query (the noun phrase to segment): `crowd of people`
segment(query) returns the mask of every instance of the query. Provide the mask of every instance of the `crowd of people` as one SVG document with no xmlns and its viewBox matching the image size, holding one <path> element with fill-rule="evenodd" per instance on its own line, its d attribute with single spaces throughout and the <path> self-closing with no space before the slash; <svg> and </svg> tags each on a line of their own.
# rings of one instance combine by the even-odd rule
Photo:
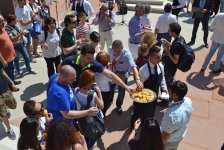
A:
<svg viewBox="0 0 224 150">
<path fill-rule="evenodd" d="M 202 22 L 204 34 L 204 47 L 209 48 L 208 41 L 209 18 L 215 11 L 215 15 L 210 27 L 213 31 L 211 48 L 199 72 L 204 72 L 216 50 L 218 50 L 213 73 L 221 73 L 220 68 L 224 53 L 224 35 L 223 28 L 224 24 L 223 1 L 218 3 L 211 0 L 193 0 L 192 5 L 192 12 L 194 20 L 191 42 L 187 43 L 181 33 L 181 27 L 178 23 L 178 15 L 186 5 L 188 12 L 190 0 L 173 0 L 173 4 L 167 3 L 164 7 L 164 13 L 158 19 L 154 29 L 150 18 L 151 6 L 147 4 L 136 4 L 135 13 L 129 22 L 128 27 L 129 31 L 128 48 L 123 47 L 122 40 L 113 38 L 113 29 L 116 24 L 115 19 L 116 14 L 113 10 L 116 1 L 100 0 L 101 6 L 91 23 L 90 19 L 95 14 L 89 0 L 72 0 L 68 6 L 75 13 L 66 15 L 64 19 L 64 28 L 61 32 L 56 26 L 56 20 L 50 16 L 50 9 L 44 0 L 37 1 L 33 0 L 19 0 L 14 14 L 8 14 L 5 19 L 0 14 L 0 116 L 7 129 L 9 139 L 15 140 L 16 136 L 9 123 L 10 113 L 8 109 L 16 109 L 17 103 L 12 93 L 20 90 L 15 86 L 22 83 L 14 78 L 14 65 L 18 76 L 25 75 L 20 66 L 21 55 L 24 60 L 28 74 L 37 74 L 30 63 L 36 63 L 35 57 L 41 57 L 37 50 L 41 46 L 43 58 L 46 62 L 48 81 L 46 109 L 40 102 L 29 100 L 24 103 L 23 109 L 25 116 L 20 125 L 20 134 L 17 146 L 19 150 L 33 149 L 38 150 L 59 150 L 70 149 L 81 150 L 94 149 L 97 145 L 97 141 L 100 137 L 94 138 L 83 132 L 84 126 L 80 126 L 81 119 L 89 117 L 99 119 L 103 125 L 107 115 L 107 111 L 113 103 L 116 86 L 118 90 L 118 95 L 116 101 L 116 112 L 121 116 L 126 90 L 130 95 L 145 88 L 152 90 L 158 97 L 162 93 L 169 95 L 169 99 L 163 99 L 160 103 L 157 98 L 153 102 L 147 103 L 133 102 L 133 112 L 130 119 L 130 127 L 131 131 L 127 142 L 130 150 L 176 150 L 186 133 L 187 126 L 193 110 L 191 99 L 187 97 L 188 88 L 186 84 L 174 77 L 181 61 L 185 59 L 186 48 L 195 43 L 198 26 Z M 167 108 L 160 125 L 155 118 L 155 112 L 158 105 Z M 136 89 L 127 85 L 130 74 L 133 76 Z M 98 31 L 91 29 L 91 25 L 98 25 Z M 105 51 L 105 43 L 108 49 Z"/>
</svg>

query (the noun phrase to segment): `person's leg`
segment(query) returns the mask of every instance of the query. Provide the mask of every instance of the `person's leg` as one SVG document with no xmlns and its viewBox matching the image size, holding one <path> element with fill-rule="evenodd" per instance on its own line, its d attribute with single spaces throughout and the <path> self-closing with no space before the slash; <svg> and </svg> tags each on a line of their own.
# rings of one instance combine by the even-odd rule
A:
<svg viewBox="0 0 224 150">
<path fill-rule="evenodd" d="M 20 45 L 21 52 L 20 50 L 20 52 L 24 59 L 26 67 L 29 73 L 32 69 L 30 63 L 29 57 L 25 46 L 24 45 Z"/>
<path fill-rule="evenodd" d="M 164 150 L 178 150 L 178 148 L 180 141 L 176 141 L 178 142 L 171 142 L 173 143 L 170 142 L 166 143 L 165 146 Z"/>
<path fill-rule="evenodd" d="M 8 61 L 8 66 L 4 68 L 4 70 L 11 80 L 14 81 L 15 80 L 14 77 L 14 65 L 13 61 L 9 62 Z"/>
<path fill-rule="evenodd" d="M 163 37 L 163 33 L 158 33 L 157 36 L 157 41 L 158 41 L 156 45 L 160 47 L 161 47 L 162 43 L 161 40 Z"/>
<path fill-rule="evenodd" d="M 199 19 L 195 19 L 194 22 L 192 34 L 191 41 L 193 45 L 195 43 L 197 31 L 200 23 L 200 20 Z"/>
<path fill-rule="evenodd" d="M 166 83 L 166 84 L 169 89 L 170 84 L 173 82 L 175 74 L 177 70 L 178 69 L 171 66 L 170 68 L 170 64 L 165 64 L 164 67 L 164 71 Z"/>
<path fill-rule="evenodd" d="M 17 55 L 14 60 L 16 70 L 20 75 L 21 68 L 20 70 L 19 61 L 19 53 L 21 53 L 20 50 L 21 52 L 20 46 L 15 46 L 14 48 L 16 52 Z"/>
<path fill-rule="evenodd" d="M 208 45 L 207 41 L 208 37 L 208 28 L 209 18 L 206 18 L 202 20 L 202 25 L 204 32 L 204 38 L 203 36 L 204 44 L 207 45 Z"/>
<path fill-rule="evenodd" d="M 106 39 L 107 49 L 112 46 L 113 38 L 113 31 L 112 30 L 108 32 L 106 32 Z"/>
<path fill-rule="evenodd" d="M 106 40 L 105 33 L 101 31 L 99 31 L 100 36 L 100 40 L 99 44 L 101 45 L 101 49 L 104 49 L 105 44 Z"/>
<path fill-rule="evenodd" d="M 39 39 L 33 39 L 33 55 L 39 55 L 37 52 L 37 48 L 39 41 Z"/>
<path fill-rule="evenodd" d="M 104 103 L 104 109 L 103 107 L 102 111 L 105 117 L 107 111 L 111 105 L 111 100 L 109 99 L 110 97 L 110 91 L 108 92 L 101 92 Z"/>
<path fill-rule="evenodd" d="M 119 86 L 118 87 L 118 97 L 117 98 L 116 105 L 118 109 L 122 107 L 120 106 L 122 106 L 125 95 L 125 89 L 123 87 Z M 127 77 L 124 82 L 126 85 L 127 83 Z"/>
<path fill-rule="evenodd" d="M 33 59 L 31 53 L 31 44 L 30 46 L 31 42 L 31 31 L 33 30 L 29 30 L 29 32 L 25 34 L 25 36 L 27 39 L 27 41 L 26 48 L 30 59 Z"/>
<path fill-rule="evenodd" d="M 204 62 L 202 66 L 202 68 L 204 71 L 207 67 L 212 57 L 216 51 L 218 47 L 218 43 L 214 42 L 213 41 L 209 52 L 205 58 Z"/>
<path fill-rule="evenodd" d="M 216 71 L 220 70 L 220 66 L 222 58 L 224 54 L 224 44 L 219 44 L 219 48 L 216 59 L 215 64 L 213 68 L 214 71 Z"/>
<path fill-rule="evenodd" d="M 58 72 L 57 68 L 60 63 L 61 63 L 61 59 L 60 55 L 54 58 L 55 71 L 58 73 Z"/>
<path fill-rule="evenodd" d="M 53 76 L 54 73 L 54 63 L 53 58 L 48 58 L 44 57 L 45 61 L 46 61 L 48 73 L 48 77 L 50 78 L 52 74 Z"/>
</svg>

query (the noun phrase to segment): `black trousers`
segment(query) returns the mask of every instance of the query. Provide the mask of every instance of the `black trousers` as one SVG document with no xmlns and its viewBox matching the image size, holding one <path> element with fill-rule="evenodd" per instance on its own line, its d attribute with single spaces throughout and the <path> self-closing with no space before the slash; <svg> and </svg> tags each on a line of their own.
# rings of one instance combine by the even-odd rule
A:
<svg viewBox="0 0 224 150">
<path fill-rule="evenodd" d="M 176 9 L 172 9 L 172 14 L 177 16 L 177 20 L 178 18 L 178 16 L 182 9 L 183 8 L 178 8 Z"/>
<path fill-rule="evenodd" d="M 209 15 L 208 17 L 206 16 L 202 19 L 195 19 L 194 21 L 192 35 L 191 42 L 195 43 L 197 31 L 199 26 L 200 22 L 202 23 L 202 27 L 203 27 L 204 34 L 203 38 L 204 44 L 207 44 L 208 32 L 208 27 L 209 19 Z"/>
<path fill-rule="evenodd" d="M 48 76 L 50 79 L 51 75 L 52 75 L 56 73 L 57 72 L 57 68 L 60 63 L 61 60 L 60 55 L 59 56 L 51 58 L 48 58 L 44 57 L 45 60 L 47 64 Z"/>
<path fill-rule="evenodd" d="M 105 117 L 105 115 L 107 110 L 108 110 L 112 103 L 113 99 L 111 99 L 110 93 L 112 92 L 109 91 L 107 92 L 101 92 L 104 103 L 104 109 L 103 107 L 102 111 Z"/>
<path fill-rule="evenodd" d="M 214 5 L 213 9 L 212 9 L 210 14 L 212 15 L 214 11 L 216 16 L 216 13 L 217 15 L 220 5 L 220 0 L 214 0 Z"/>
</svg>

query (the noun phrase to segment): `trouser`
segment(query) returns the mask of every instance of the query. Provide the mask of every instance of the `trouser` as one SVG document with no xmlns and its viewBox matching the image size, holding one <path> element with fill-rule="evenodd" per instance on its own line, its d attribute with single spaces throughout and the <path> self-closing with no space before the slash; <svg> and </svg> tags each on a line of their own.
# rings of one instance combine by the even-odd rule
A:
<svg viewBox="0 0 224 150">
<path fill-rule="evenodd" d="M 94 144 L 98 141 L 85 137 L 85 139 L 88 149 L 89 149 L 93 148 Z"/>
<path fill-rule="evenodd" d="M 204 30 L 204 34 L 203 41 L 204 39 L 204 44 L 207 44 L 208 32 L 208 27 L 209 17 L 205 17 L 202 19 L 195 19 L 194 22 L 192 34 L 191 42 L 195 43 L 197 31 L 199 26 L 200 22 L 202 22 L 203 32 Z"/>
<path fill-rule="evenodd" d="M 164 64 L 164 71 L 166 83 L 166 84 L 169 89 L 170 84 L 173 82 L 175 74 L 176 74 L 177 68 L 174 66 L 170 64 Z"/>
<path fill-rule="evenodd" d="M 181 12 L 182 8 L 178 8 L 176 9 L 172 9 L 172 14 L 177 16 L 177 19 L 180 12 Z"/>
<path fill-rule="evenodd" d="M 26 47 L 22 44 L 21 44 L 14 46 L 15 50 L 17 54 L 17 55 L 14 60 L 16 71 L 17 69 L 17 72 L 21 71 L 19 64 L 19 53 L 23 56 L 27 70 L 30 71 L 31 71 L 31 69 L 29 57 Z"/>
<path fill-rule="evenodd" d="M 161 39 L 163 38 L 170 42 L 171 42 L 172 38 L 169 34 L 170 33 L 158 33 L 157 37 L 157 41 L 158 41 L 156 45 L 160 47 L 161 47 L 162 44 Z"/>
<path fill-rule="evenodd" d="M 176 141 L 178 142 L 169 142 L 165 144 L 164 150 L 178 150 L 178 148 L 180 141 Z"/>
<path fill-rule="evenodd" d="M 134 108 L 133 113 L 131 119 L 131 129 L 133 129 L 135 121 L 139 118 L 140 118 L 142 123 L 144 123 L 144 120 L 148 118 L 153 118 L 156 110 L 156 106 L 157 100 L 154 101 L 150 103 L 141 104 L 139 103 L 134 102 Z"/>
<path fill-rule="evenodd" d="M 220 3 L 220 13 L 223 12 L 224 12 L 224 0 L 221 0 Z"/>
<path fill-rule="evenodd" d="M 4 70 L 11 80 L 14 81 L 15 80 L 14 77 L 14 65 L 13 60 L 10 62 L 8 62 L 8 66 L 3 68 L 5 69 Z"/>
<path fill-rule="evenodd" d="M 113 32 L 111 28 L 111 30 L 103 32 L 104 31 L 99 31 L 100 37 L 100 42 L 99 42 L 101 46 L 102 51 L 103 50 L 106 42 L 107 46 L 107 50 L 111 45 L 112 47 L 113 37 Z"/>
<path fill-rule="evenodd" d="M 134 44 L 130 43 L 130 40 L 128 44 L 129 46 L 129 51 L 131 52 L 134 59 L 137 59 L 138 55 L 138 49 L 140 45 L 140 43 L 138 44 Z"/>
<path fill-rule="evenodd" d="M 116 106 L 119 108 L 122 106 L 125 95 L 125 89 L 123 87 L 119 86 L 118 87 L 118 96 L 116 102 Z M 114 96 L 114 90 L 116 86 L 116 84 L 110 84 L 110 92 L 111 90 L 110 95 L 111 98 L 109 99 L 113 100 Z M 126 85 L 127 83 L 127 77 L 124 82 Z"/>
<path fill-rule="evenodd" d="M 213 41 L 209 52 L 206 57 L 202 66 L 202 69 L 206 69 L 212 57 L 216 51 L 218 49 L 219 49 L 217 55 L 214 67 L 213 66 L 213 70 L 218 70 L 220 69 L 220 65 L 222 58 L 224 54 L 224 44 L 220 44 L 216 42 Z"/>
<path fill-rule="evenodd" d="M 113 99 L 110 98 L 110 93 L 112 92 L 109 91 L 107 92 L 101 92 L 104 103 L 104 109 L 103 107 L 102 111 L 105 117 L 105 115 L 107 110 L 108 110 L 112 103 Z"/>
<path fill-rule="evenodd" d="M 220 0 L 215 0 L 214 2 L 214 6 L 212 10 L 211 9 L 211 14 L 212 16 L 213 12 L 215 12 L 215 16 L 218 12 L 220 4 Z"/>
<path fill-rule="evenodd" d="M 55 69 L 57 73 L 57 68 L 60 63 L 61 60 L 60 55 L 55 57 L 49 58 L 44 57 L 45 60 L 47 64 L 48 76 L 50 79 L 51 75 L 55 74 Z"/>
</svg>

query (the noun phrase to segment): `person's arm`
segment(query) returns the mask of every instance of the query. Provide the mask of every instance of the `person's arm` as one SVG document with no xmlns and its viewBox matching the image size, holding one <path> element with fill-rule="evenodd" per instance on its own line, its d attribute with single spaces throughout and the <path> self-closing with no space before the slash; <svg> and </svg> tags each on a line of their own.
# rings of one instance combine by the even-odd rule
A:
<svg viewBox="0 0 224 150">
<path fill-rule="evenodd" d="M 97 105 L 97 106 L 99 109 L 103 109 L 104 108 L 104 104 L 103 100 L 102 95 L 98 86 L 97 85 L 94 87 L 97 94 L 96 95 L 95 99 L 94 100 Z"/>
<path fill-rule="evenodd" d="M 128 87 L 130 86 L 128 86 L 114 73 L 107 69 L 104 69 L 102 73 L 116 83 L 125 89 L 126 89 L 130 94 L 133 90 Z"/>
<path fill-rule="evenodd" d="M 13 81 L 11 80 L 5 72 L 3 69 L 2 72 L 3 75 L 10 84 L 11 84 L 13 91 L 17 91 L 17 88 Z"/>
<path fill-rule="evenodd" d="M 7 67 L 8 65 L 7 61 L 3 58 L 2 54 L 0 52 L 0 60 L 3 66 L 3 67 Z"/>
<path fill-rule="evenodd" d="M 164 67 L 161 63 L 161 65 L 159 64 L 161 67 L 162 75 L 162 79 L 160 85 L 160 86 L 162 90 L 162 92 L 164 92 L 168 93 L 166 82 L 165 78 Z"/>
<path fill-rule="evenodd" d="M 154 33 L 157 37 L 158 32 L 159 34 L 159 29 L 157 28 L 155 28 Z"/>
<path fill-rule="evenodd" d="M 170 49 L 170 42 L 169 44 L 166 40 L 165 43 L 163 39 L 162 43 L 163 41 L 163 46 L 164 50 L 167 54 L 170 60 L 175 64 L 177 64 L 179 60 L 179 56 L 181 56 L 176 54 L 173 55 L 171 54 Z"/>
<path fill-rule="evenodd" d="M 169 139 L 170 135 L 171 134 L 163 131 L 161 134 L 163 143 L 165 145 L 166 144 L 168 139 Z"/>
<path fill-rule="evenodd" d="M 111 12 L 111 18 L 110 19 L 111 25 L 113 28 L 116 24 L 115 16 L 116 16 L 114 12 L 112 10 Z"/>
<path fill-rule="evenodd" d="M 149 72 L 143 68 L 146 68 L 143 66 L 139 69 L 139 73 L 140 81 L 143 83 L 146 81 L 149 75 Z"/>
<path fill-rule="evenodd" d="M 132 130 L 131 134 L 129 135 L 128 139 L 127 143 L 128 142 L 133 139 L 134 139 L 137 131 L 138 130 L 141 123 L 141 121 L 142 120 L 138 119 L 135 121 L 134 128 Z"/>
<path fill-rule="evenodd" d="M 60 111 L 60 112 L 63 116 L 64 118 L 69 119 L 75 119 L 84 117 L 89 115 L 90 116 L 96 116 L 98 114 L 99 110 L 95 107 L 92 107 L 86 110 L 79 110 L 81 111 L 77 110 L 64 111 Z"/>
<path fill-rule="evenodd" d="M 136 66 L 135 66 L 133 67 L 132 68 L 133 72 L 135 81 L 138 88 L 138 89 L 142 89 L 144 87 L 141 81 L 140 80 L 139 74 L 138 70 Z"/>
<path fill-rule="evenodd" d="M 94 11 L 92 7 L 90 2 L 89 1 L 85 1 L 84 5 L 84 9 L 85 11 L 88 15 L 88 19 L 89 19 L 93 16 L 94 12 Z M 84 1 L 83 0 L 83 2 L 84 2 Z"/>
<path fill-rule="evenodd" d="M 67 55 L 73 51 L 74 51 L 74 49 L 78 48 L 80 44 L 79 40 L 78 40 L 75 42 L 77 43 L 72 46 L 67 48 L 63 48 L 63 52 L 66 56 Z"/>
<path fill-rule="evenodd" d="M 100 11 L 95 15 L 97 16 L 93 19 L 92 24 L 94 25 L 98 25 L 99 23 L 99 15 Z"/>
</svg>

